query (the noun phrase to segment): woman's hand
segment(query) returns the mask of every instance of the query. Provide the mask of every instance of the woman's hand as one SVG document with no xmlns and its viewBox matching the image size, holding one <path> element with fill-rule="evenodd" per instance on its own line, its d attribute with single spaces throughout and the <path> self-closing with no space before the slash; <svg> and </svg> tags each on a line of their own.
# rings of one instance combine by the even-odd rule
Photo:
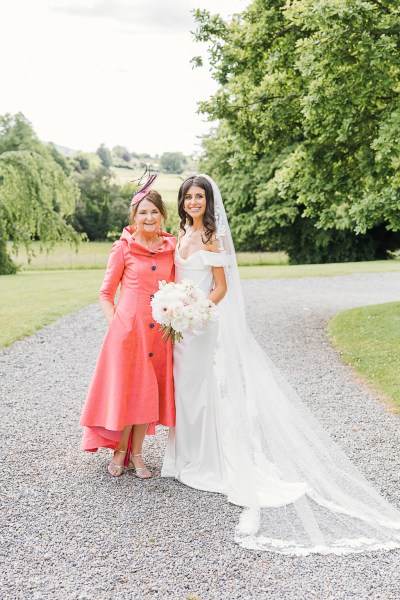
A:
<svg viewBox="0 0 400 600">
<path fill-rule="evenodd" d="M 109 327 L 113 319 L 115 311 L 114 306 L 114 304 L 108 301 L 104 301 L 100 300 L 100 306 L 107 323 Z"/>
</svg>

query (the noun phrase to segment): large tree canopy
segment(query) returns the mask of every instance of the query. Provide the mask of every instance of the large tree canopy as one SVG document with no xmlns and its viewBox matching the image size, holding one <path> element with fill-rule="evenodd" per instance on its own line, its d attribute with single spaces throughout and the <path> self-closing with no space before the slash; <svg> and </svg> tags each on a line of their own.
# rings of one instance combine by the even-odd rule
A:
<svg viewBox="0 0 400 600">
<path fill-rule="evenodd" d="M 318 243 L 329 245 L 334 236 L 341 245 L 345 237 L 352 246 L 377 237 L 381 246 L 383 232 L 400 230 L 400 147 L 398 141 L 400 137 L 400 13 L 397 2 L 390 0 L 254 0 L 248 8 L 228 22 L 205 11 L 196 11 L 197 39 L 208 44 L 212 72 L 219 85 L 217 93 L 199 108 L 212 119 L 220 122 L 218 129 L 206 139 L 203 165 L 221 179 L 233 219 L 246 212 L 250 217 L 235 232 L 239 239 L 250 241 L 245 229 L 250 227 L 260 246 L 279 238 L 279 232 L 297 233 L 305 227 Z M 386 238 L 391 245 L 397 236 L 387 233 Z"/>
<path fill-rule="evenodd" d="M 15 268 L 6 250 L 6 240 L 12 240 L 15 250 L 21 245 L 26 246 L 27 252 L 31 251 L 33 240 L 37 239 L 48 248 L 59 241 L 77 242 L 79 236 L 65 220 L 67 216 L 73 213 L 79 190 L 65 171 L 67 167 L 63 163 L 62 156 L 58 163 L 54 158 L 55 148 L 47 148 L 36 137 L 28 121 L 20 114 L 14 117 L 7 115 L 0 117 L 0 274 L 14 272 Z"/>
<path fill-rule="evenodd" d="M 160 160 L 160 164 L 161 170 L 167 173 L 172 173 L 179 174 L 183 172 L 184 166 L 186 162 L 185 156 L 180 152 L 166 152 L 161 155 Z"/>
</svg>

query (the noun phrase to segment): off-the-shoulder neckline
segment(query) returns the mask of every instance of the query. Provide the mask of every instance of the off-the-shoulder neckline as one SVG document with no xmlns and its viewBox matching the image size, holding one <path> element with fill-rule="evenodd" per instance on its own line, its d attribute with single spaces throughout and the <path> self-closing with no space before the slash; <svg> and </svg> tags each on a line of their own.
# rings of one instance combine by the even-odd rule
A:
<svg viewBox="0 0 400 600">
<path fill-rule="evenodd" d="M 180 253 L 179 246 L 179 244 L 176 245 L 176 250 L 178 255 L 181 260 L 186 261 L 188 260 L 195 255 L 199 253 L 204 252 L 208 254 L 213 254 L 220 255 L 220 253 L 218 252 L 209 251 L 205 250 L 198 250 L 189 255 L 187 258 L 182 257 Z"/>
</svg>

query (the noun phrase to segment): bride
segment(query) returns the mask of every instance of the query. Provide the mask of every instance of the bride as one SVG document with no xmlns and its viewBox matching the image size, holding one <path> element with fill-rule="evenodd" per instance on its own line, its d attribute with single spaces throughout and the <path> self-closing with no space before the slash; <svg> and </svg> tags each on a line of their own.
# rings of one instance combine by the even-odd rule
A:
<svg viewBox="0 0 400 600">
<path fill-rule="evenodd" d="M 232 238 L 219 189 L 209 176 L 201 175 L 186 179 L 179 190 L 178 211 L 181 219 L 179 239 L 175 255 L 176 281 L 193 280 L 212 301 L 219 305 L 219 320 L 203 330 L 185 332 L 183 339 L 174 349 L 174 369 L 176 412 L 176 428 L 170 428 L 161 476 L 175 478 L 184 484 L 197 489 L 225 494 L 229 501 L 244 508 L 234 537 L 243 547 L 296 555 L 315 553 L 343 554 L 400 547 L 400 514 L 379 495 L 322 428 L 269 360 L 246 326 L 244 305 Z"/>
</svg>

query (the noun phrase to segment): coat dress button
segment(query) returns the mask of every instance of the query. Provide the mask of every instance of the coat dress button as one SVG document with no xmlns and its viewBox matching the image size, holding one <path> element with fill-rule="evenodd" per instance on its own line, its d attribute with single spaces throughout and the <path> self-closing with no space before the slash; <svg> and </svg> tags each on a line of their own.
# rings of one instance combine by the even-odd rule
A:
<svg viewBox="0 0 400 600">
<path fill-rule="evenodd" d="M 149 326 L 150 328 L 154 328 L 155 324 L 154 323 L 150 323 Z"/>
<path fill-rule="evenodd" d="M 150 299 L 153 299 L 154 298 L 154 294 L 151 294 L 150 297 Z"/>
<path fill-rule="evenodd" d="M 154 271 L 155 271 L 157 267 L 154 265 L 150 268 Z"/>
<path fill-rule="evenodd" d="M 151 353 L 153 352 L 149 353 L 149 357 L 153 357 L 153 353 Z"/>
</svg>

